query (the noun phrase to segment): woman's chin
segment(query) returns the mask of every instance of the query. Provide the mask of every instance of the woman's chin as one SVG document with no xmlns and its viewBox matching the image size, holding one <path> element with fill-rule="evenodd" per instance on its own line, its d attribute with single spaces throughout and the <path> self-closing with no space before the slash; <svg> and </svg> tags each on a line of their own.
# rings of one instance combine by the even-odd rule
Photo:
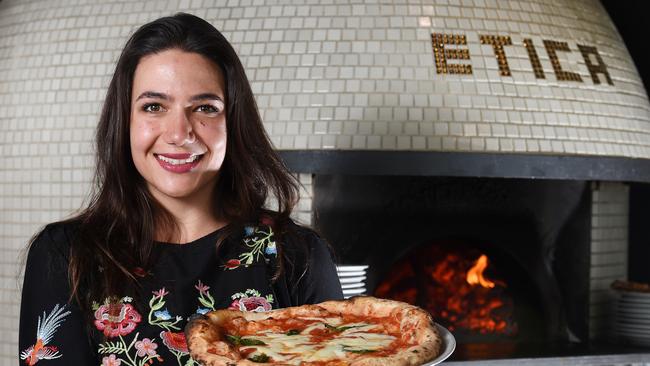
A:
<svg viewBox="0 0 650 366">
<path fill-rule="evenodd" d="M 167 185 L 163 186 L 150 186 L 150 190 L 154 196 L 159 200 L 186 200 L 190 199 L 195 198 L 200 195 L 200 191 L 197 185 L 190 185 L 192 186 L 184 185 Z"/>
</svg>

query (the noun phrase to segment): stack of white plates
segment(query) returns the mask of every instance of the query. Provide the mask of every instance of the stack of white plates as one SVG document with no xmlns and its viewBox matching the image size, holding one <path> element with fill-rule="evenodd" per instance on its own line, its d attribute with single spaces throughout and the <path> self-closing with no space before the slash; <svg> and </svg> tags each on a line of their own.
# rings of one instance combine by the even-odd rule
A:
<svg viewBox="0 0 650 366">
<path fill-rule="evenodd" d="M 615 327 L 616 332 L 623 340 L 635 345 L 650 347 L 650 293 L 634 292 L 621 292 L 617 302 L 616 310 Z"/>
<path fill-rule="evenodd" d="M 339 265 L 337 268 L 337 272 L 343 291 L 344 299 L 353 296 L 365 295 L 366 291 L 365 285 L 367 265 Z"/>
</svg>

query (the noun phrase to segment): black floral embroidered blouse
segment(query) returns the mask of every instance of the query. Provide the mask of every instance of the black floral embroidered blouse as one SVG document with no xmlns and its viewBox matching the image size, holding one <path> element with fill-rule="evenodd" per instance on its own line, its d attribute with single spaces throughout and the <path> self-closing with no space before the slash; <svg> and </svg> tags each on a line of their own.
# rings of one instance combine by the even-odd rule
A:
<svg viewBox="0 0 650 366">
<path fill-rule="evenodd" d="M 219 252 L 215 251 L 215 243 L 224 230 L 218 230 L 192 242 L 182 245 L 156 242 L 154 254 L 158 259 L 153 269 L 140 272 L 142 289 L 149 296 L 139 301 L 127 296 L 111 302 L 99 298 L 93 307 L 95 319 L 89 325 L 74 303 L 69 303 L 70 290 L 67 276 L 68 250 L 73 228 L 70 224 L 51 224 L 46 227 L 31 247 L 28 256 L 21 305 L 19 347 L 21 364 L 45 366 L 72 365 L 133 366 L 166 365 L 189 366 L 198 364 L 189 356 L 183 330 L 188 318 L 195 313 L 204 313 L 213 309 L 236 308 L 245 311 L 267 311 L 272 309 L 342 298 L 342 292 L 331 254 L 326 244 L 310 230 L 293 225 L 299 237 L 309 249 L 306 270 L 300 271 L 300 257 L 295 260 L 298 269 L 272 282 L 271 278 L 275 270 L 277 250 L 271 227 L 264 225 L 246 226 L 240 235 L 232 235 L 224 241 Z"/>
</svg>

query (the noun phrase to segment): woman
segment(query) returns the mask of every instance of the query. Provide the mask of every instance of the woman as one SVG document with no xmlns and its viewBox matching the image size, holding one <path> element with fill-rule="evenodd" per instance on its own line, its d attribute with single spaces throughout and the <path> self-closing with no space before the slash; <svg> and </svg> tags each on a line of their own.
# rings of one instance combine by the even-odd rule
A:
<svg viewBox="0 0 650 366">
<path fill-rule="evenodd" d="M 51 365 L 192 365 L 182 331 L 189 315 L 229 307 L 247 311 L 261 311 L 343 297 L 328 247 L 312 231 L 297 226 L 288 218 L 297 199 L 297 185 L 273 151 L 265 133 L 244 70 L 233 48 L 217 30 L 200 18 L 183 13 L 145 24 L 131 37 L 121 55 L 109 87 L 97 132 L 97 188 L 88 207 L 74 219 L 49 225 L 33 239 L 28 256 L 22 298 L 20 328 L 20 359 L 29 366 L 40 362 Z M 269 196 L 276 197 L 278 212 L 262 209 Z"/>
</svg>

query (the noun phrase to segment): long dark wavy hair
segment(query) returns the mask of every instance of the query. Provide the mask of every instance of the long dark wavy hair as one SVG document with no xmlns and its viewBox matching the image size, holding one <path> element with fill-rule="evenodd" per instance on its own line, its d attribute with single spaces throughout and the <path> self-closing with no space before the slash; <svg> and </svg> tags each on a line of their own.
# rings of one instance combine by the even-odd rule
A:
<svg viewBox="0 0 650 366">
<path fill-rule="evenodd" d="M 145 56 L 171 49 L 200 54 L 219 66 L 225 78 L 226 96 L 227 149 L 216 188 L 215 216 L 229 223 L 226 232 L 235 230 L 245 224 L 258 221 L 261 215 L 271 215 L 278 235 L 282 235 L 298 196 L 298 182 L 288 171 L 274 151 L 262 123 L 253 94 L 242 65 L 234 49 L 219 31 L 203 19 L 189 14 L 180 13 L 173 16 L 161 18 L 139 28 L 127 42 L 117 63 L 115 72 L 109 86 L 96 133 L 97 156 L 94 188 L 87 207 L 78 216 L 66 221 L 77 223 L 76 235 L 71 245 L 69 274 L 72 296 L 83 310 L 88 310 L 93 300 L 98 301 L 121 293 L 137 283 L 136 270 L 150 268 L 155 229 L 177 234 L 178 228 L 171 214 L 154 199 L 132 161 L 129 133 L 132 85 L 135 71 L 140 60 Z M 277 211 L 265 211 L 263 207 L 269 196 L 277 200 Z M 283 270 L 280 264 L 277 275 Z"/>
</svg>

